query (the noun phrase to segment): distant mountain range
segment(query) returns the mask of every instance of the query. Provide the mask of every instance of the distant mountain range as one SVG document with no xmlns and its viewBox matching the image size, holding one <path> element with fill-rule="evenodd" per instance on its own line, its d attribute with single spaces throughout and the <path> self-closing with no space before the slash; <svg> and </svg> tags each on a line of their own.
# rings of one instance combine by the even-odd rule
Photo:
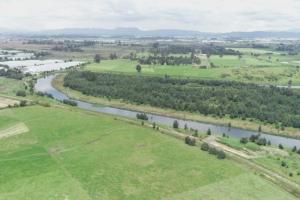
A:
<svg viewBox="0 0 300 200">
<path fill-rule="evenodd" d="M 146 37 L 205 37 L 214 38 L 241 39 L 269 38 L 300 38 L 300 30 L 286 31 L 266 31 L 244 32 L 216 33 L 212 33 L 195 31 L 172 29 L 150 30 L 141 30 L 137 28 L 122 28 L 110 29 L 88 28 L 69 28 L 67 29 L 59 29 L 40 31 L 20 31 L 4 29 L 0 29 L 0 35 L 6 35 L 10 34 L 17 35 L 29 35 L 34 36 L 38 35 L 51 36 L 81 36 L 88 37 L 111 36 L 123 36 Z"/>
</svg>

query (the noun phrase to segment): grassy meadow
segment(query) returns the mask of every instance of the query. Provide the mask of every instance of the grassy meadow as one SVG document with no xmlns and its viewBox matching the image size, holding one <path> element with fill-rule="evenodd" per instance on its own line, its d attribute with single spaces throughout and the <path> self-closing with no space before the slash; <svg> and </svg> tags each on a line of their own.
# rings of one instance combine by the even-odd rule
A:
<svg viewBox="0 0 300 200">
<path fill-rule="evenodd" d="M 16 92 L 19 90 L 24 90 L 24 85 L 22 81 L 20 81 L 3 77 L 0 77 L 0 94 L 15 96 Z"/>
<path fill-rule="evenodd" d="M 151 129 L 119 120 L 109 116 L 82 111 L 76 108 L 31 106 L 23 108 L 6 109 L 0 111 L 0 130 L 4 129 L 12 124 L 22 122 L 28 128 L 29 132 L 0 140 L 0 199 L 7 200 L 21 199 L 25 200 L 56 199 L 140 199 L 197 199 L 206 197 L 205 199 L 255 200 L 260 199 L 266 200 L 270 199 L 275 200 L 280 199 L 294 200 L 294 197 L 258 176 L 251 173 L 229 159 L 219 160 L 195 147 L 186 146 L 182 141 L 169 137 Z"/>
<path fill-rule="evenodd" d="M 268 54 L 263 54 L 258 57 L 256 57 L 246 52 L 240 59 L 238 56 L 225 55 L 223 56 L 213 55 L 208 58 L 204 55 L 198 55 L 201 59 L 201 66 L 206 66 L 207 68 L 191 65 L 167 66 L 169 65 L 142 65 L 142 75 L 155 75 L 162 76 L 167 75 L 175 77 L 187 77 L 203 79 L 218 80 L 229 80 L 247 82 L 266 84 L 273 84 L 288 85 L 288 83 L 291 79 L 293 85 L 300 85 L 300 72 L 297 68 L 300 58 L 299 56 L 283 55 L 278 53 L 270 55 Z M 97 72 L 107 72 L 126 73 L 133 74 L 137 73 L 136 70 L 137 61 L 133 61 L 126 59 L 118 59 L 116 60 L 102 60 L 101 63 L 92 63 L 87 66 L 86 70 Z M 210 66 L 212 62 L 216 67 L 214 68 Z M 247 52 L 251 50 L 247 48 Z"/>
</svg>

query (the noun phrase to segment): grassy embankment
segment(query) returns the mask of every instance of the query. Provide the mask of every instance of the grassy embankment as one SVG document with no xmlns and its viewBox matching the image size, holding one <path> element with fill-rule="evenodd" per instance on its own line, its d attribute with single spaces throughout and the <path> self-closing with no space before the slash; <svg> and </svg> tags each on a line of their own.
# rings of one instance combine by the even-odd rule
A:
<svg viewBox="0 0 300 200">
<path fill-rule="evenodd" d="M 186 112 L 177 111 L 169 109 L 165 109 L 157 108 L 145 105 L 139 105 L 131 104 L 117 100 L 110 100 L 103 98 L 96 97 L 84 95 L 80 92 L 67 88 L 63 87 L 63 75 L 59 75 L 53 82 L 54 87 L 61 91 L 62 91 L 72 98 L 101 105 L 105 105 L 119 108 L 123 108 L 131 110 L 136 110 L 136 111 L 152 113 L 184 119 L 188 119 L 191 120 L 223 125 L 227 126 L 230 122 L 232 127 L 235 127 L 250 130 L 257 131 L 259 126 L 261 125 L 263 132 L 264 132 L 276 135 L 283 135 L 281 136 L 300 138 L 300 130 L 295 128 L 288 127 L 283 131 L 279 130 L 273 125 L 267 124 L 265 125 L 258 121 L 253 120 L 255 121 L 236 119 L 230 119 L 229 117 L 221 118 L 216 117 L 208 116 Z"/>
<path fill-rule="evenodd" d="M 283 199 L 292 200 L 297 199 L 275 185 L 252 173 L 228 159 L 224 160 L 218 160 L 213 156 L 201 151 L 197 148 L 187 146 L 181 141 L 161 134 L 153 129 L 127 123 L 106 115 L 91 113 L 75 108 L 30 106 L 32 107 L 8 109 L 0 111 L 1 122 L 0 129 L 4 128 L 10 124 L 3 123 L 23 122 L 30 131 L 20 135 L 0 140 L 0 172 L 1 176 L 0 183 L 0 199 L 21 200 L 50 199 L 136 199 L 195 199 L 204 198 L 208 199 L 253 200 L 279 200 Z"/>
</svg>

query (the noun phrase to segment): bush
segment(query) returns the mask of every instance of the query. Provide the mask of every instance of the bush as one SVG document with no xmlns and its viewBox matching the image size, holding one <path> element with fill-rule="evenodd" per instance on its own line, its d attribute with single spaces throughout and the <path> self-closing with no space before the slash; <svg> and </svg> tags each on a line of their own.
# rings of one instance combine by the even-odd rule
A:
<svg viewBox="0 0 300 200">
<path fill-rule="evenodd" d="M 217 155 L 218 151 L 216 148 L 209 148 L 209 152 L 208 150 L 209 154 L 216 155 Z"/>
<path fill-rule="evenodd" d="M 44 107 L 51 107 L 50 103 L 46 102 L 39 102 L 39 106 L 40 105 Z"/>
<path fill-rule="evenodd" d="M 173 128 L 178 129 L 179 128 L 179 124 L 177 120 L 176 119 L 173 123 Z"/>
<path fill-rule="evenodd" d="M 64 104 L 72 106 L 77 106 L 77 102 L 67 99 L 64 99 L 63 102 Z"/>
<path fill-rule="evenodd" d="M 284 161 L 282 161 L 281 164 L 282 167 L 287 167 L 287 163 Z"/>
<path fill-rule="evenodd" d="M 209 151 L 210 148 L 208 144 L 207 143 L 203 143 L 201 146 L 201 150 L 205 151 Z"/>
<path fill-rule="evenodd" d="M 292 152 L 296 152 L 297 151 L 297 147 L 295 145 L 292 150 Z"/>
<path fill-rule="evenodd" d="M 136 116 L 137 119 L 143 120 L 147 121 L 148 120 L 148 116 L 144 113 L 137 113 Z"/>
<path fill-rule="evenodd" d="M 22 100 L 21 102 L 20 100 L 20 105 L 21 107 L 25 107 L 27 105 L 27 101 L 26 100 Z"/>
<path fill-rule="evenodd" d="M 16 96 L 25 97 L 26 97 L 26 92 L 22 90 L 20 90 L 16 92 Z"/>
<path fill-rule="evenodd" d="M 250 142 L 255 142 L 259 139 L 260 135 L 260 134 L 256 135 L 251 135 L 249 139 Z"/>
<path fill-rule="evenodd" d="M 247 144 L 248 142 L 248 138 L 244 138 L 244 137 L 240 139 L 240 143 L 243 144 Z"/>
<path fill-rule="evenodd" d="M 218 159 L 225 159 L 226 157 L 226 155 L 224 151 L 218 151 L 217 156 Z"/>
<path fill-rule="evenodd" d="M 211 129 L 208 129 L 207 131 L 207 135 L 211 135 Z"/>
<path fill-rule="evenodd" d="M 279 149 L 284 149 L 283 145 L 281 144 L 279 144 L 278 148 L 279 146 Z"/>
<path fill-rule="evenodd" d="M 257 145 L 262 146 L 266 146 L 267 142 L 268 141 L 264 138 L 259 138 L 256 142 Z"/>
<path fill-rule="evenodd" d="M 196 144 L 196 139 L 192 137 L 188 136 L 185 138 L 185 143 L 191 146 L 195 146 Z"/>
</svg>

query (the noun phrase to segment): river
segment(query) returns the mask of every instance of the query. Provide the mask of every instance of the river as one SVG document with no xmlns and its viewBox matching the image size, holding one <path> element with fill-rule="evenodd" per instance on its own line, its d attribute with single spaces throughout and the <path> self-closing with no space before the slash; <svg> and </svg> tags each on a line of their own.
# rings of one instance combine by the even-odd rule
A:
<svg viewBox="0 0 300 200">
<path fill-rule="evenodd" d="M 189 128 L 192 128 L 201 132 L 205 132 L 209 129 L 211 129 L 212 133 L 217 135 L 221 135 L 224 133 L 231 137 L 240 138 L 245 137 L 249 137 L 254 134 L 259 134 L 258 132 L 245 130 L 236 128 L 229 128 L 226 126 L 217 125 L 199 122 L 179 119 L 157 115 L 151 114 L 147 114 L 149 121 L 164 125 L 171 126 L 176 119 L 179 123 L 179 127 L 183 128 L 186 123 Z M 135 119 L 138 112 L 106 106 L 102 106 L 77 100 L 73 100 L 77 102 L 79 108 L 87 110 L 92 111 L 120 116 Z M 34 89 L 37 91 L 44 92 L 50 94 L 57 100 L 71 99 L 63 93 L 57 90 L 52 86 L 52 82 L 56 75 L 51 75 L 44 78 L 38 79 Z M 300 147 L 300 140 L 278 136 L 261 133 L 261 137 L 263 137 L 271 141 L 272 145 L 277 145 L 281 144 L 285 147 L 291 148 L 295 146 Z"/>
</svg>

